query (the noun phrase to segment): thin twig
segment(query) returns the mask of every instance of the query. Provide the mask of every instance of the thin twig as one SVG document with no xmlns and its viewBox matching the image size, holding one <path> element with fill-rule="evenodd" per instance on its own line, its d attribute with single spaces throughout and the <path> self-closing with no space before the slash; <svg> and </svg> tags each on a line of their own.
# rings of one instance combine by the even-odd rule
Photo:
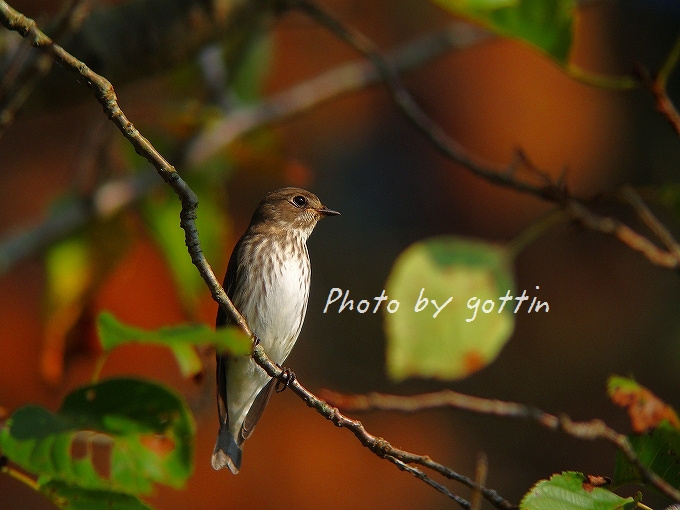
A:
<svg viewBox="0 0 680 510">
<path fill-rule="evenodd" d="M 670 252 L 674 254 L 676 258 L 680 258 L 680 246 L 677 241 L 667 228 L 659 221 L 635 190 L 629 186 L 625 186 L 620 189 L 619 193 L 635 210 L 639 217 L 652 232 L 657 236 Z"/>
<path fill-rule="evenodd" d="M 656 265 L 670 269 L 677 269 L 680 265 L 680 258 L 678 254 L 661 249 L 650 240 L 616 219 L 609 217 L 600 216 L 592 212 L 579 202 L 572 200 L 567 204 L 567 210 L 574 219 L 576 219 L 586 227 L 592 230 L 613 235 L 626 245 L 635 250 L 640 252 L 651 262 Z"/>
<path fill-rule="evenodd" d="M 639 64 L 636 70 L 640 78 L 650 91 L 656 100 L 656 108 L 666 119 L 677 134 L 680 135 L 680 114 L 667 93 L 667 85 L 668 79 L 675 68 L 680 58 L 680 34 L 676 40 L 664 63 L 658 73 L 653 77 L 648 69 Z"/>
<path fill-rule="evenodd" d="M 478 452 L 475 470 L 475 483 L 480 487 L 486 485 L 486 480 L 488 473 L 488 462 L 486 454 L 483 452 Z M 471 510 L 479 510 L 481 507 L 481 492 L 477 489 L 473 489 L 471 500 Z"/>
<path fill-rule="evenodd" d="M 371 61 L 380 74 L 388 88 L 397 107 L 434 145 L 445 156 L 469 170 L 474 174 L 491 182 L 558 203 L 563 204 L 567 199 L 566 191 L 547 183 L 540 175 L 537 184 L 527 180 L 521 181 L 516 178 L 516 160 L 507 167 L 500 168 L 491 166 L 480 161 L 449 135 L 430 117 L 421 108 L 404 86 L 395 68 L 382 54 L 376 45 L 362 33 L 346 26 L 329 11 L 317 4 L 304 0 L 288 0 L 283 2 L 288 8 L 299 10 L 335 35 Z M 531 170 L 530 176 L 537 173 Z"/>
<path fill-rule="evenodd" d="M 409 465 L 398 459 L 390 456 L 386 456 L 385 459 L 393 463 L 401 470 L 409 473 L 432 487 L 439 492 L 454 500 L 463 508 L 467 510 L 472 509 L 471 503 L 461 497 L 454 494 L 445 486 L 437 482 L 428 476 L 421 470 Z"/>
<path fill-rule="evenodd" d="M 569 416 L 563 414 L 558 416 L 546 412 L 534 407 L 519 403 L 483 398 L 464 394 L 447 389 L 438 392 L 408 396 L 373 393 L 362 395 L 347 395 L 325 390 L 321 393 L 326 401 L 347 411 L 364 412 L 380 410 L 385 411 L 414 412 L 429 409 L 448 407 L 484 414 L 531 420 L 551 430 L 558 430 L 582 440 L 593 440 L 602 439 L 616 446 L 639 471 L 642 478 L 672 500 L 680 503 L 680 492 L 644 465 L 637 456 L 627 437 L 607 426 L 602 420 L 596 419 L 585 422 L 573 422 Z"/>
<path fill-rule="evenodd" d="M 219 282 L 201 249 L 195 222 L 198 198 L 173 167 L 135 127 L 120 108 L 113 86 L 107 79 L 95 73 L 82 62 L 74 57 L 39 30 L 35 22 L 12 8 L 4 0 L 0 0 L 0 24 L 11 30 L 18 32 L 34 46 L 50 53 L 60 65 L 77 76 L 91 89 L 107 115 L 132 145 L 137 153 L 151 163 L 166 183 L 170 185 L 181 201 L 180 226 L 185 231 L 185 242 L 194 264 L 211 291 L 213 298 L 245 333 L 253 336 L 245 320 L 231 302 Z"/>
</svg>

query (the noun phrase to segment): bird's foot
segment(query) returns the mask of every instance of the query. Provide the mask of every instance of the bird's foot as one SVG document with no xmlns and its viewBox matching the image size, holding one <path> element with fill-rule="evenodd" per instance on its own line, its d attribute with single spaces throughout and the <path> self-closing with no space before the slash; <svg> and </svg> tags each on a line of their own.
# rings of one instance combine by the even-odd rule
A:
<svg viewBox="0 0 680 510">
<path fill-rule="evenodd" d="M 280 367 L 282 370 L 281 374 L 278 376 L 277 381 L 275 387 L 275 392 L 279 393 L 283 391 L 296 379 L 296 375 L 293 371 L 286 367 Z"/>
</svg>

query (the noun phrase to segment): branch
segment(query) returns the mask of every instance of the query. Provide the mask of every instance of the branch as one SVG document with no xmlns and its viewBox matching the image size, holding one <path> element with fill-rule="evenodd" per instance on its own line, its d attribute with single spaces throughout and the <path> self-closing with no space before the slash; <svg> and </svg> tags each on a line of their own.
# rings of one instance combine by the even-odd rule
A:
<svg viewBox="0 0 680 510">
<path fill-rule="evenodd" d="M 329 100 L 350 92 L 363 89 L 382 80 L 382 76 L 371 61 L 361 60 L 342 65 L 270 97 L 260 103 L 228 112 L 209 129 L 205 129 L 193 140 L 188 149 L 185 158 L 186 163 L 193 166 L 202 163 L 238 137 L 258 127 L 302 113 Z M 457 22 L 443 29 L 410 41 L 388 53 L 385 59 L 399 71 L 408 71 L 433 60 L 452 50 L 462 49 L 489 39 L 491 35 L 486 31 L 465 23 Z"/>
<path fill-rule="evenodd" d="M 680 492 L 643 464 L 636 454 L 627 437 L 607 426 L 602 420 L 596 419 L 585 422 L 575 422 L 565 414 L 557 415 L 550 414 L 535 407 L 519 403 L 484 398 L 463 394 L 448 389 L 437 392 L 410 396 L 404 396 L 376 393 L 347 395 L 325 390 L 321 393 L 326 401 L 347 411 L 364 412 L 380 410 L 385 411 L 414 412 L 423 410 L 447 407 L 466 410 L 476 413 L 531 420 L 550 430 L 559 430 L 573 437 L 583 440 L 603 439 L 617 447 L 639 471 L 643 479 L 672 500 L 680 503 Z"/>
<path fill-rule="evenodd" d="M 434 461 L 428 455 L 420 455 L 396 448 L 383 438 L 372 435 L 364 427 L 360 421 L 349 418 L 327 402 L 308 390 L 295 378 L 288 387 L 310 407 L 337 426 L 349 429 L 362 444 L 380 458 L 391 457 L 410 464 L 417 464 L 430 469 L 448 478 L 458 482 L 466 486 L 480 491 L 482 495 L 498 509 L 513 509 L 517 507 L 498 495 L 495 491 L 479 486 L 471 479 L 458 473 L 447 467 Z M 261 345 L 257 344 L 254 348 L 252 356 L 258 365 L 271 377 L 278 378 L 282 375 L 282 369 L 271 361 L 266 355 Z"/>
<path fill-rule="evenodd" d="M 81 78 L 93 92 L 111 121 L 115 124 L 139 154 L 150 162 L 161 176 L 173 189 L 181 201 L 180 226 L 185 232 L 185 241 L 192 260 L 211 291 L 213 298 L 240 329 L 250 337 L 255 338 L 245 319 L 234 306 L 219 283 L 201 249 L 195 222 L 198 203 L 196 195 L 175 170 L 127 118 L 119 106 L 115 92 L 110 82 L 92 71 L 85 65 L 53 42 L 37 28 L 35 22 L 10 7 L 4 0 L 0 0 L 0 24 L 11 30 L 17 31 L 33 45 L 48 52 L 64 67 Z M 295 379 L 289 385 L 294 393 L 301 397 L 303 401 L 337 426 L 350 429 L 363 445 L 381 458 L 385 458 L 403 468 L 406 463 L 420 464 L 477 490 L 498 509 L 512 509 L 517 508 L 499 496 L 495 491 L 480 487 L 471 480 L 432 460 L 427 456 L 421 456 L 395 448 L 385 440 L 368 433 L 360 422 L 347 417 L 306 389 Z M 270 360 L 259 343 L 254 342 L 252 357 L 270 376 L 279 378 L 283 370 Z M 435 488 L 439 485 L 419 470 L 411 467 L 405 470 Z M 453 497 L 460 505 L 470 504 L 461 498 Z"/>
<path fill-rule="evenodd" d="M 385 82 L 396 105 L 407 119 L 426 136 L 443 155 L 467 169 L 473 174 L 490 182 L 555 203 L 587 228 L 616 236 L 622 242 L 631 248 L 642 253 L 653 264 L 675 269 L 680 265 L 680 254 L 660 249 L 649 240 L 618 220 L 597 215 L 569 194 L 562 180 L 553 181 L 547 173 L 539 169 L 520 151 L 507 167 L 494 167 L 480 161 L 469 153 L 422 110 L 404 86 L 395 68 L 381 53 L 375 44 L 362 33 L 347 27 L 324 8 L 306 0 L 281 0 L 289 8 L 299 10 L 334 34 L 372 62 Z M 519 181 L 516 174 L 521 167 L 528 171 L 528 178 Z M 680 38 L 677 52 L 680 56 Z"/>
</svg>

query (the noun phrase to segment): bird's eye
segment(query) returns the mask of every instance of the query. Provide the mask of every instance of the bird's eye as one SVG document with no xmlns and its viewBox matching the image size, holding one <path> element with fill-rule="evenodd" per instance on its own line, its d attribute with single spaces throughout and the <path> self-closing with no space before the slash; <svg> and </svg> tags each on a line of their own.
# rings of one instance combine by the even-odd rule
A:
<svg viewBox="0 0 680 510">
<path fill-rule="evenodd" d="M 294 197 L 292 201 L 295 206 L 301 208 L 306 206 L 308 202 L 306 198 L 303 196 L 299 195 Z"/>
</svg>

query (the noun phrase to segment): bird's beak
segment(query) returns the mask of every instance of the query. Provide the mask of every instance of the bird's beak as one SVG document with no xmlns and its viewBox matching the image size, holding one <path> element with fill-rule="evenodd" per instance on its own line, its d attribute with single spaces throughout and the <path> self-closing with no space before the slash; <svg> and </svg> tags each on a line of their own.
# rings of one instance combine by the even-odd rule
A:
<svg viewBox="0 0 680 510">
<path fill-rule="evenodd" d="M 328 209 L 327 207 L 323 206 L 320 208 L 314 210 L 321 215 L 326 216 L 331 216 L 340 215 L 340 213 L 336 211 Z"/>
</svg>

